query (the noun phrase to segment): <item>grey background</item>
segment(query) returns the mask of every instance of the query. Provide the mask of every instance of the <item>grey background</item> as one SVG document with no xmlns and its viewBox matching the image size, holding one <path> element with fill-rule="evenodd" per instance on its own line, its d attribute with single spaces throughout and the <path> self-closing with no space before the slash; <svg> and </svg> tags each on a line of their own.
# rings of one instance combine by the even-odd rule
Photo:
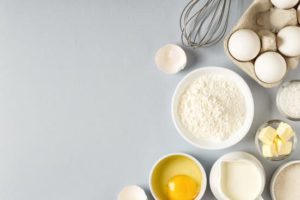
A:
<svg viewBox="0 0 300 200">
<path fill-rule="evenodd" d="M 273 163 L 263 160 L 257 153 L 254 143 L 254 134 L 258 126 L 269 119 L 282 118 L 276 109 L 275 96 L 277 89 L 264 89 L 248 77 L 240 70 L 224 55 L 222 43 L 210 48 L 192 50 L 186 49 L 188 56 L 188 67 L 176 76 L 165 75 L 156 69 L 153 59 L 156 50 L 163 45 L 169 43 L 180 44 L 179 17 L 181 10 L 188 1 L 178 0 L 117 0 L 113 1 L 95 0 L 0 0 L 0 200 L 85 200 L 115 199 L 121 188 L 129 184 L 138 184 L 148 190 L 148 174 L 155 161 L 163 155 L 174 152 L 184 152 L 192 154 L 204 164 L 207 174 L 215 160 L 225 153 L 238 150 L 254 153 L 262 161 L 269 179 L 274 170 L 283 162 Z M 195 148 L 183 140 L 176 131 L 171 121 L 170 110 L 171 98 L 176 85 L 187 73 L 202 66 L 221 66 L 230 68 L 242 75 L 249 85 L 253 93 L 255 102 L 255 116 L 252 128 L 246 138 L 232 148 L 218 151 L 207 151 Z M 235 23 L 251 1 L 247 0 L 233 0 L 230 22 L 230 28 Z M 300 72 L 298 68 L 290 73 L 287 79 L 299 77 Z M 299 159 L 299 144 L 296 151 L 289 160 Z M 214 199 L 208 187 L 204 200 Z M 267 183 L 264 195 L 265 199 L 270 199 Z M 300 131 L 299 123 L 290 122 Z"/>
</svg>

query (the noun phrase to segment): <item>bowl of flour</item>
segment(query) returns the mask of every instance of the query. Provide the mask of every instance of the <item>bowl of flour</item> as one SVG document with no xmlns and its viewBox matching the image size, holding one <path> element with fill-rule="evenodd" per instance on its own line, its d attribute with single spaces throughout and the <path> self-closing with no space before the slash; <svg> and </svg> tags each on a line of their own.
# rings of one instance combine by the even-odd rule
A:
<svg viewBox="0 0 300 200">
<path fill-rule="evenodd" d="M 173 96 L 171 109 L 173 121 L 177 130 L 183 138 L 194 146 L 205 149 L 221 149 L 229 147 L 241 141 L 248 132 L 252 124 L 254 113 L 254 105 L 252 93 L 246 82 L 236 73 L 228 69 L 220 67 L 204 67 L 191 72 L 182 79 L 176 88 Z"/>
</svg>

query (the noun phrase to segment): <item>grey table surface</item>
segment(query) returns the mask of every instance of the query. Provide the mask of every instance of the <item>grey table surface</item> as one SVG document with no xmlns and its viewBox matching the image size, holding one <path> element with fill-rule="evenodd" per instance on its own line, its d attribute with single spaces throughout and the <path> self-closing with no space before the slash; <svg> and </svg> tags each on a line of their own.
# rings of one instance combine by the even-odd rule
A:
<svg viewBox="0 0 300 200">
<path fill-rule="evenodd" d="M 254 154 L 263 162 L 268 178 L 264 198 L 269 199 L 269 180 L 275 169 L 284 162 L 272 163 L 264 160 L 258 155 L 254 143 L 254 133 L 260 124 L 270 119 L 277 118 L 284 119 L 278 112 L 275 103 L 276 88 L 266 89 L 260 86 L 234 65 L 225 55 L 223 51 L 222 42 L 213 47 L 194 50 L 185 49 L 188 55 L 188 67 L 177 75 L 165 75 L 156 69 L 153 58 L 157 49 L 167 43 L 180 43 L 179 16 L 182 9 L 188 1 L 176 0 L 117 0 L 113 1 L 95 0 L 0 0 L 0 200 L 106 200 L 115 199 L 121 188 L 129 184 L 138 184 L 148 191 L 148 174 L 155 161 L 163 155 L 174 152 L 185 152 L 194 155 L 205 167 L 207 174 L 215 160 L 225 153 L 236 151 L 246 151 Z M 171 98 L 176 85 L 188 72 L 203 66 L 217 66 L 228 67 L 243 76 L 252 90 L 255 102 L 255 115 L 253 125 L 247 136 L 238 144 L 225 150 L 209 151 L 198 149 L 185 142 L 176 131 L 171 121 L 170 110 Z M 247 0 L 234 0 L 230 16 L 230 28 L 234 25 L 251 1 Z M 285 79 L 299 78 L 300 72 L 297 68 Z M 289 160 L 300 159 L 299 144 L 296 151 Z M 208 187 L 204 200 L 214 199 Z M 291 122 L 296 128 L 300 133 L 300 123 Z"/>
</svg>

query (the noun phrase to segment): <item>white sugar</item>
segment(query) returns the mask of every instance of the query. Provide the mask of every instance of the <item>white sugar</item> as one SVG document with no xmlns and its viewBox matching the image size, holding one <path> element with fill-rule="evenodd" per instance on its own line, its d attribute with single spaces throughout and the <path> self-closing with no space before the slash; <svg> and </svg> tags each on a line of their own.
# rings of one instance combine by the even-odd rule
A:
<svg viewBox="0 0 300 200">
<path fill-rule="evenodd" d="M 293 164 L 283 169 L 276 178 L 274 190 L 275 194 L 276 200 L 299 200 L 300 198 L 300 192 L 299 188 L 300 182 L 300 165 L 298 162 L 297 164 Z"/>
<path fill-rule="evenodd" d="M 292 82 L 292 83 L 283 88 L 281 92 L 278 100 L 282 111 L 288 116 L 294 118 L 300 118 L 300 83 L 298 82 Z"/>
</svg>

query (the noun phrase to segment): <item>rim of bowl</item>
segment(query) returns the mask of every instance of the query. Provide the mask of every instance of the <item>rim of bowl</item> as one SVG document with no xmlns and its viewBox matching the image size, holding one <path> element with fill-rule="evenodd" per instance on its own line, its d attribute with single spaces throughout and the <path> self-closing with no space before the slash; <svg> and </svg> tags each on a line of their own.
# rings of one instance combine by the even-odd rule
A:
<svg viewBox="0 0 300 200">
<path fill-rule="evenodd" d="M 192 71 L 182 78 L 182 79 L 177 85 L 174 92 L 172 97 L 171 110 L 172 120 L 178 133 L 180 134 L 183 139 L 192 145 L 198 148 L 210 150 L 215 150 L 224 149 L 232 146 L 238 143 L 246 136 L 250 129 L 252 125 L 254 116 L 254 102 L 252 93 L 248 85 L 245 81 L 240 75 L 233 71 L 229 69 L 222 67 L 210 66 L 206 66 Z M 215 146 L 213 147 L 198 144 L 198 143 L 193 141 L 187 137 L 179 127 L 179 122 L 177 122 L 176 118 L 177 114 L 178 116 L 176 108 L 179 106 L 175 105 L 176 97 L 181 87 L 189 78 L 191 76 L 202 71 L 206 71 L 209 70 L 215 70 L 220 72 L 225 71 L 231 74 L 231 76 L 236 77 L 242 85 L 241 87 L 237 84 L 242 94 L 244 97 L 248 96 L 252 98 L 245 98 L 245 102 L 247 109 L 246 107 L 247 112 L 243 126 L 236 132 L 236 134 L 240 134 L 238 136 L 234 137 L 236 139 L 228 138 L 227 140 L 220 142 L 218 147 Z M 225 145 L 223 144 L 222 143 L 231 139 L 232 141 Z M 242 128 L 242 127 L 246 127 L 243 129 L 245 129 L 244 133 L 239 132 Z M 240 89 L 243 85 L 244 89 L 245 90 Z M 248 109 L 247 105 L 251 105 Z M 248 123 L 246 125 L 246 123 L 248 119 Z"/>
<path fill-rule="evenodd" d="M 158 159 L 152 167 L 149 176 L 149 185 L 150 191 L 153 196 L 155 200 L 159 200 L 152 186 L 152 178 L 154 171 L 159 163 L 163 161 L 165 159 L 174 156 L 183 156 L 188 158 L 195 162 L 199 168 L 201 172 L 202 178 L 201 183 L 202 185 L 200 189 L 199 193 L 195 199 L 195 200 L 199 200 L 202 199 L 206 191 L 207 185 L 207 176 L 204 168 L 202 164 L 194 157 L 188 154 L 184 153 L 170 153 Z"/>
<path fill-rule="evenodd" d="M 276 169 L 272 176 L 270 184 L 270 194 L 273 200 L 276 200 L 275 191 L 274 189 L 276 180 L 278 176 L 285 168 L 290 166 L 291 165 L 296 164 L 300 164 L 300 160 L 293 160 L 295 161 L 290 161 L 286 163 L 283 164 Z"/>
<path fill-rule="evenodd" d="M 293 126 L 286 122 L 286 121 L 278 119 L 274 119 L 267 121 L 261 125 L 260 125 L 255 134 L 255 142 L 256 148 L 260 155 L 262 157 L 266 160 L 273 162 L 282 161 L 288 158 L 294 153 L 297 142 L 297 135 Z M 258 136 L 261 130 L 268 125 L 275 123 L 281 123 L 279 122 L 283 122 L 291 126 L 295 133 L 295 135 L 293 137 L 293 145 L 291 153 L 287 155 L 281 157 L 281 158 L 276 159 L 269 158 L 262 156 L 262 153 L 260 147 Z"/>
<path fill-rule="evenodd" d="M 300 83 L 300 79 L 295 79 L 297 80 L 292 80 L 284 82 L 279 88 L 276 95 L 276 104 L 278 111 L 279 109 L 280 114 L 287 118 L 288 119 L 294 121 L 300 121 L 300 117 L 298 118 L 292 117 L 285 113 L 282 108 L 279 101 L 280 101 L 279 99 L 283 90 L 288 86 L 294 83 Z"/>
</svg>

